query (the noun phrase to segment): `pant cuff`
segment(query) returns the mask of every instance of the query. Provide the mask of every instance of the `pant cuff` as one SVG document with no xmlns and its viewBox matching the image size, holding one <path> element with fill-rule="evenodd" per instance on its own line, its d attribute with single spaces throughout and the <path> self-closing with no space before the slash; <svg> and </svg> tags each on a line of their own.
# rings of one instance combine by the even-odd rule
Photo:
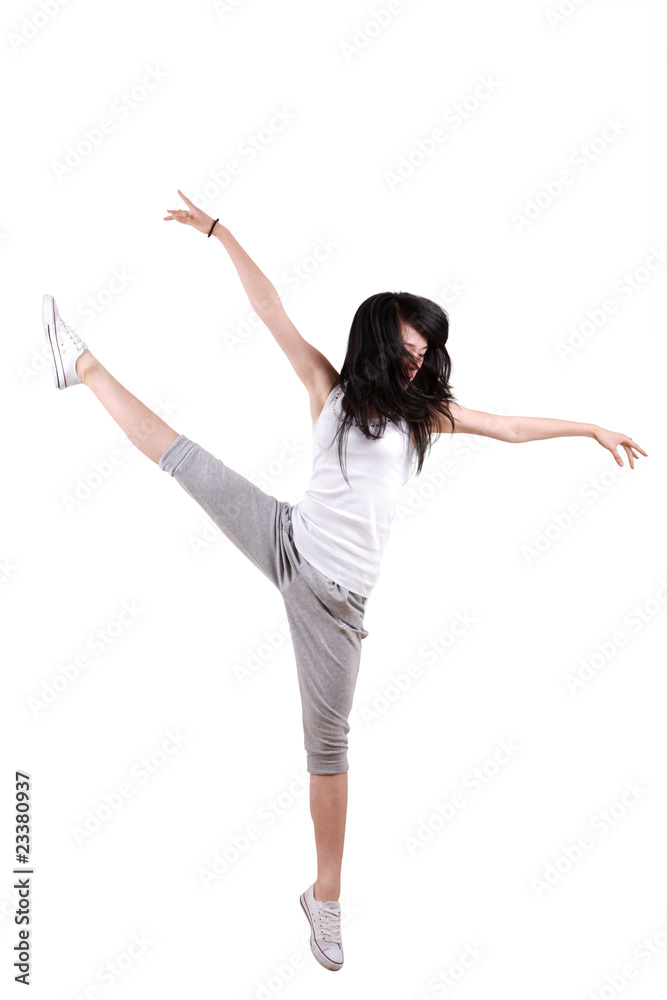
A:
<svg viewBox="0 0 667 1000">
<path fill-rule="evenodd" d="M 336 759 L 326 758 L 320 754 L 315 754 L 307 753 L 307 762 L 306 769 L 309 774 L 324 775 L 330 775 L 347 772 L 349 769 L 347 755 L 340 756 Z"/>
<path fill-rule="evenodd" d="M 193 449 L 197 447 L 196 443 L 183 434 L 179 434 L 167 448 L 158 461 L 159 468 L 173 476 L 180 463 L 188 456 Z"/>
</svg>

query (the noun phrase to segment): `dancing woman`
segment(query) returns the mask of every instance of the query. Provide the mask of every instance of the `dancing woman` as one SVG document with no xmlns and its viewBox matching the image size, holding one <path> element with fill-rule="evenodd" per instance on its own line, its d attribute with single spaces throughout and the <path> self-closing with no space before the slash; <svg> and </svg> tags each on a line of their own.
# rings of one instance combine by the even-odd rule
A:
<svg viewBox="0 0 667 1000">
<path fill-rule="evenodd" d="M 591 436 L 623 465 L 617 449 L 624 448 L 631 466 L 644 450 L 628 436 L 590 424 L 556 419 L 495 415 L 458 406 L 449 384 L 451 364 L 447 350 L 448 318 L 444 310 L 431 300 L 408 293 L 378 293 L 365 300 L 355 313 L 340 374 L 324 355 L 302 337 L 284 311 L 276 289 L 225 227 L 199 209 L 179 191 L 187 209 L 169 209 L 164 221 L 175 221 L 218 239 L 231 257 L 254 311 L 274 336 L 309 394 L 313 433 L 312 478 L 303 500 L 293 505 L 267 494 L 156 415 L 112 376 L 60 315 L 52 295 L 43 297 L 43 323 L 52 350 L 54 383 L 59 389 L 86 384 L 134 445 L 172 477 L 195 499 L 220 529 L 278 589 L 284 601 L 297 667 L 317 859 L 317 879 L 299 898 L 311 928 L 310 946 L 316 960 L 334 972 L 343 965 L 339 895 L 347 806 L 347 724 L 360 663 L 366 603 L 378 578 L 381 557 L 394 516 L 397 494 L 413 473 L 420 475 L 433 434 L 468 433 L 513 443 L 567 436 Z"/>
</svg>

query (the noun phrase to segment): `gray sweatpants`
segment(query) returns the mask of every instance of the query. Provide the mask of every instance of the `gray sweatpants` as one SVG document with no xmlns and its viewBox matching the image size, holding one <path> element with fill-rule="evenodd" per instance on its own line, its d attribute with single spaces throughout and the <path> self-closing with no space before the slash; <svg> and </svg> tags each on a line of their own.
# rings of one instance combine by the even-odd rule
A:
<svg viewBox="0 0 667 1000">
<path fill-rule="evenodd" d="M 300 555 L 294 543 L 292 528 L 292 504 L 269 495 L 181 433 L 159 459 L 159 467 L 170 474 L 198 503 L 236 547 L 275 584 L 283 597 L 296 663 L 301 700 L 307 770 L 310 774 L 333 774 L 347 771 L 348 724 L 359 667 L 362 641 L 368 634 L 363 625 L 366 599 L 328 578 Z"/>
</svg>

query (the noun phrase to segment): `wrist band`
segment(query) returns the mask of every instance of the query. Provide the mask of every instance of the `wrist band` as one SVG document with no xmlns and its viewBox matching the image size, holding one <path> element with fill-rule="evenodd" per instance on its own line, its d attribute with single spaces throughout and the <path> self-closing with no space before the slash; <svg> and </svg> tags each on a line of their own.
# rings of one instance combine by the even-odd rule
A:
<svg viewBox="0 0 667 1000">
<path fill-rule="evenodd" d="M 217 222 L 219 222 L 219 219 L 216 219 L 213 223 L 210 230 L 208 234 L 208 237 L 210 237 L 212 233 L 214 227 Z"/>
</svg>

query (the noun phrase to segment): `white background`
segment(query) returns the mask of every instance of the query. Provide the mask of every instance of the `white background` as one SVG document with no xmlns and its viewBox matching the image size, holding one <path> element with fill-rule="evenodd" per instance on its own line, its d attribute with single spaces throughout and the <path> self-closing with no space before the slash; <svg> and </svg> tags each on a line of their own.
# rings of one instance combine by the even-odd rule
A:
<svg viewBox="0 0 667 1000">
<path fill-rule="evenodd" d="M 1 234 L 3 467 L 0 608 L 3 624 L 0 975 L 14 996 L 13 794 L 16 768 L 32 775 L 32 997 L 339 997 L 341 989 L 391 997 L 651 998 L 664 995 L 667 967 L 664 621 L 667 598 L 663 464 L 665 267 L 654 254 L 666 251 L 663 157 L 665 12 L 657 2 L 589 0 L 583 3 L 531 2 L 277 3 L 13 2 L 3 5 L 3 133 Z M 178 187 L 224 223 L 279 289 L 296 327 L 340 369 L 355 308 L 375 291 L 406 290 L 438 300 L 449 312 L 454 395 L 467 408 L 589 422 L 633 436 L 650 456 L 622 468 L 592 438 L 563 438 L 512 445 L 479 437 L 438 438 L 420 476 L 407 484 L 366 615 L 367 630 L 350 729 L 349 807 L 342 883 L 344 966 L 335 980 L 311 957 L 299 895 L 317 875 L 296 674 L 280 594 L 169 477 L 132 448 L 88 388 L 56 392 L 44 352 L 40 297 L 48 292 L 104 365 L 150 406 L 169 405 L 168 422 L 280 499 L 301 500 L 311 471 L 308 395 L 265 326 L 232 340 L 253 314 L 222 244 L 162 218 L 180 205 Z M 251 825 L 259 834 L 206 889 L 200 873 Z M 618 306 L 563 359 L 557 349 L 610 297 Z M 592 657 L 596 666 L 574 694 L 566 682 Z M 415 152 L 439 126 L 447 137 L 421 158 Z M 574 182 L 550 197 L 545 189 L 568 167 Z M 139 609 L 131 625 L 115 626 L 124 601 Z M 114 810 L 103 805 L 124 783 L 133 793 Z M 337 244 L 326 260 L 312 264 L 319 239 Z M 105 819 L 83 839 L 76 833 L 96 811 Z M 277 109 L 292 117 L 281 132 L 267 130 Z M 100 654 L 89 645 L 98 628 L 112 638 Z M 402 157 L 413 164 L 411 176 L 391 185 Z M 169 732 L 182 734 L 178 751 L 160 755 Z M 613 142 L 603 140 L 607 118 L 623 126 Z M 225 185 L 222 171 L 231 159 L 243 169 Z M 491 96 L 473 96 L 483 78 L 495 80 Z M 474 620 L 450 642 L 456 615 Z M 253 160 L 243 152 L 252 136 L 263 136 Z M 238 667 L 254 656 L 259 667 L 240 679 Z M 153 760 L 149 781 L 137 776 L 144 758 Z M 540 195 L 533 221 L 515 224 Z M 282 814 L 269 823 L 270 802 L 280 799 Z M 517 749 L 493 762 L 502 741 Z M 446 822 L 435 809 L 458 801 Z M 588 146 L 587 170 L 573 165 Z M 66 669 L 87 652 L 86 669 Z"/>
</svg>

